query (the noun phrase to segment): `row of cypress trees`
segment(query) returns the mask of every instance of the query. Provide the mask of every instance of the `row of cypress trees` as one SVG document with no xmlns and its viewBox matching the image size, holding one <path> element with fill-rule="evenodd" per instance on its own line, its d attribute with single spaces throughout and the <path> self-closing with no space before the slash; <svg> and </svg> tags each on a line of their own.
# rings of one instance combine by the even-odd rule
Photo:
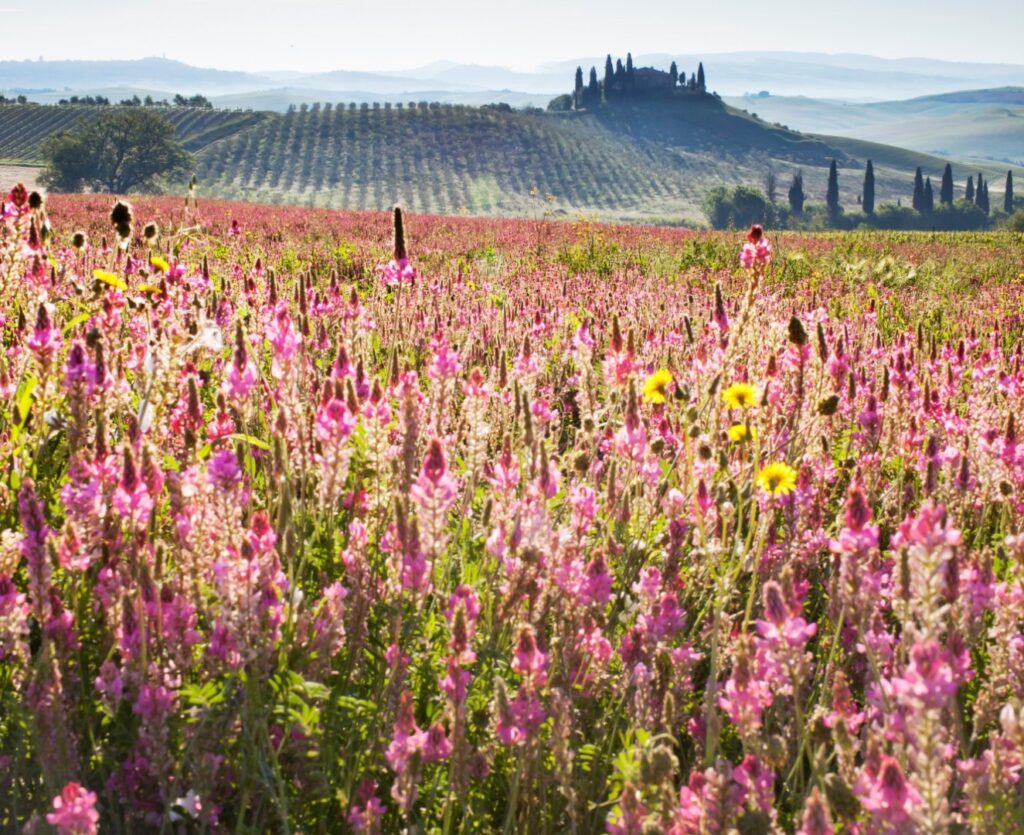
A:
<svg viewBox="0 0 1024 835">
<path fill-rule="evenodd" d="M 923 175 L 922 167 L 918 167 L 915 176 L 912 204 L 913 209 L 922 213 L 931 213 L 935 208 L 934 192 L 930 178 Z M 988 214 L 990 210 L 988 183 L 979 172 L 976 186 L 973 175 L 968 178 L 965 190 L 966 199 Z M 861 208 L 865 214 L 873 214 L 875 210 L 875 178 L 872 160 L 867 160 L 861 199 Z M 826 205 L 831 216 L 840 213 L 839 191 L 837 162 L 833 159 L 830 166 L 826 195 Z M 790 208 L 795 214 L 802 214 L 806 199 L 801 172 L 796 172 L 788 193 Z M 951 164 L 947 163 L 940 186 L 939 195 L 940 204 L 953 205 L 955 194 L 953 174 Z M 1004 212 L 1012 215 L 1014 203 L 1014 187 L 1012 170 L 1007 172 L 1003 205 Z"/>
<path fill-rule="evenodd" d="M 928 213 L 935 209 L 934 193 L 930 177 L 924 177 L 922 170 L 919 166 L 915 173 L 914 190 L 912 200 L 912 207 L 919 212 Z M 965 189 L 965 199 L 982 209 L 987 215 L 990 211 L 989 183 L 979 171 L 976 186 L 973 175 L 968 177 Z M 952 205 L 955 197 L 953 174 L 951 164 L 946 163 L 939 191 L 939 201 L 941 205 Z M 1010 215 L 1013 211 L 1014 189 L 1012 170 L 1008 170 L 1006 178 L 1003 206 L 1005 212 Z"/>
</svg>

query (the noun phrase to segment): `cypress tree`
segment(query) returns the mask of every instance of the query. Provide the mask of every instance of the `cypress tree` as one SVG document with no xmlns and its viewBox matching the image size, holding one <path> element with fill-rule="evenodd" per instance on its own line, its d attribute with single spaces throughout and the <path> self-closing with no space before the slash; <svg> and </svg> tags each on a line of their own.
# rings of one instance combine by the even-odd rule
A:
<svg viewBox="0 0 1024 835">
<path fill-rule="evenodd" d="M 583 105 L 583 73 L 582 68 L 578 66 L 575 73 L 574 94 L 574 102 L 577 109 Z"/>
<path fill-rule="evenodd" d="M 669 74 L 670 76 L 670 84 L 674 89 L 678 81 L 678 70 L 677 65 L 675 61 L 673 61 L 670 66 Z"/>
<path fill-rule="evenodd" d="M 700 62 L 698 68 L 696 85 L 698 91 L 702 93 L 706 92 L 706 81 L 705 74 L 702 62 Z"/>
<path fill-rule="evenodd" d="M 947 162 L 943 175 L 940 193 L 940 200 L 943 205 L 952 205 L 954 198 L 954 185 L 951 165 Z"/>
<path fill-rule="evenodd" d="M 692 73 L 689 81 L 687 86 L 690 91 L 696 91 L 696 74 Z"/>
<path fill-rule="evenodd" d="M 601 101 L 601 94 L 597 75 L 596 68 L 592 66 L 590 73 L 586 97 L 588 106 L 593 107 L 599 106 Z"/>
<path fill-rule="evenodd" d="M 981 206 L 982 195 L 983 189 L 986 184 L 984 180 L 983 175 L 979 172 L 976 182 L 975 197 L 975 204 Z"/>
<path fill-rule="evenodd" d="M 926 213 L 931 213 L 934 208 L 934 196 L 930 178 L 929 176 L 925 182 L 924 190 L 923 211 Z"/>
<path fill-rule="evenodd" d="M 869 215 L 874 213 L 875 199 L 875 180 L 872 161 L 869 159 L 866 166 L 863 189 L 862 206 L 864 212 Z"/>
<path fill-rule="evenodd" d="M 967 200 L 973 203 L 975 198 L 975 188 L 974 183 L 973 176 L 969 176 L 966 186 L 965 195 Z"/>
<path fill-rule="evenodd" d="M 1005 187 L 1004 196 L 1004 211 L 1008 214 L 1012 214 L 1014 210 L 1013 205 L 1014 196 L 1013 191 L 1013 181 L 1012 170 L 1008 170 Z"/>
<path fill-rule="evenodd" d="M 840 209 L 839 197 L 838 174 L 836 159 L 833 159 L 830 166 L 826 196 L 826 203 L 829 213 L 834 216 L 838 214 Z"/>
<path fill-rule="evenodd" d="M 620 93 L 624 87 L 625 79 L 625 69 L 621 59 L 617 59 L 616 62 L 615 77 L 615 81 L 619 88 Z"/>
<path fill-rule="evenodd" d="M 924 181 L 922 169 L 918 167 L 915 174 L 914 187 L 912 202 L 913 209 L 920 212 L 924 210 Z"/>
<path fill-rule="evenodd" d="M 788 194 L 788 198 L 791 211 L 795 214 L 802 214 L 804 208 L 805 196 L 803 189 L 803 180 L 801 171 L 797 171 L 794 175 Z"/>
<path fill-rule="evenodd" d="M 625 77 L 627 89 L 632 90 L 635 83 L 635 72 L 631 53 L 627 53 L 626 70 L 626 75 Z"/>
<path fill-rule="evenodd" d="M 610 54 L 607 55 L 604 70 L 604 90 L 605 98 L 608 99 L 612 96 L 612 90 L 614 83 L 614 70 Z"/>
<path fill-rule="evenodd" d="M 988 190 L 988 185 L 987 181 L 983 181 L 981 186 L 976 190 L 976 204 L 988 215 L 990 208 Z"/>
</svg>

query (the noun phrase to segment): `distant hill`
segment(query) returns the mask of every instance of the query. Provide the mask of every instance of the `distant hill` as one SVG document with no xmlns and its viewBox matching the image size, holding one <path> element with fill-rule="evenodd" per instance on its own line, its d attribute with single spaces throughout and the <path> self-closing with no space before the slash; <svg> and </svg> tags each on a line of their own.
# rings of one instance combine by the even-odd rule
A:
<svg viewBox="0 0 1024 835">
<path fill-rule="evenodd" d="M 358 72 L 340 69 L 331 72 L 307 73 L 284 70 L 250 73 L 201 68 L 162 58 L 110 61 L 0 61 L 0 94 L 27 93 L 35 101 L 46 102 L 70 93 L 128 87 L 155 90 L 164 95 L 200 93 L 209 97 L 266 91 L 285 86 L 296 90 L 313 91 L 323 100 L 348 101 L 346 94 L 358 93 L 372 100 L 421 100 L 421 91 L 438 91 L 451 103 L 478 103 L 483 92 L 489 101 L 523 100 L 523 96 L 549 96 L 563 91 L 576 66 L 603 66 L 605 56 L 595 54 L 547 64 L 525 72 L 502 67 L 442 62 L 398 71 Z M 1024 86 L 1024 65 L 965 63 L 918 59 L 885 59 L 861 55 L 831 55 L 819 53 L 740 52 L 716 54 L 635 54 L 636 64 L 666 67 L 674 60 L 681 67 L 692 67 L 702 60 L 709 75 L 709 88 L 729 97 L 766 90 L 778 96 L 808 96 L 820 99 L 871 100 L 900 99 L 972 89 Z"/>
<path fill-rule="evenodd" d="M 551 95 L 523 93 L 504 90 L 484 90 L 475 92 L 428 89 L 415 89 L 400 93 L 382 94 L 368 90 L 354 89 L 343 91 L 287 86 L 268 89 L 216 96 L 212 97 L 212 102 L 219 108 L 237 108 L 283 112 L 292 106 L 317 103 L 347 104 L 376 103 L 406 104 L 419 101 L 478 106 L 501 103 L 516 107 L 546 107 Z"/>
<path fill-rule="evenodd" d="M 874 160 L 878 201 L 909 199 L 914 168 L 920 164 L 936 182 L 946 161 L 899 148 L 830 137 L 809 136 L 765 123 L 708 95 L 622 102 L 613 107 L 558 113 L 446 105 L 416 106 L 301 107 L 285 114 L 177 109 L 164 110 L 196 157 L 201 192 L 231 198 L 340 208 L 385 209 L 398 202 L 420 212 L 573 217 L 582 214 L 608 220 L 671 222 L 702 220 L 701 203 L 709 187 L 741 183 L 762 186 L 769 167 L 777 174 L 782 200 L 793 171 L 803 170 L 809 200 L 823 203 L 829 161 L 838 159 L 842 202 L 855 208 L 867 157 Z M 39 145 L 46 136 L 111 108 L 0 105 L 0 163 L 37 162 Z M 1005 170 L 991 166 L 983 169 L 997 190 Z M 957 182 L 969 172 L 957 168 Z"/>
<path fill-rule="evenodd" d="M 273 82 L 267 78 L 247 73 L 194 67 L 184 63 L 162 58 L 147 58 L 138 60 L 0 61 L 0 93 L 42 91 L 65 93 L 89 89 L 126 86 L 178 93 L 215 95 L 245 89 L 256 89 L 273 86 Z"/>
<path fill-rule="evenodd" d="M 764 119 L 808 132 L 844 135 L 865 140 L 877 141 L 965 160 L 989 160 L 1019 165 L 1024 164 L 1024 87 L 998 88 L 960 91 L 899 101 L 858 103 L 800 97 L 755 96 L 727 99 L 731 104 L 756 113 Z"/>
</svg>

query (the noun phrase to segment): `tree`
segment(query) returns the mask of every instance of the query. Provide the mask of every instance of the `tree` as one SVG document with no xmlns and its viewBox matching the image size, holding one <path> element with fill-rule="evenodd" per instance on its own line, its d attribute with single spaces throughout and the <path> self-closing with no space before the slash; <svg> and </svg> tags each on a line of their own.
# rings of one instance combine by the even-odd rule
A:
<svg viewBox="0 0 1024 835">
<path fill-rule="evenodd" d="M 947 162 L 943 175 L 940 192 L 940 202 L 944 205 L 952 205 L 954 198 L 954 186 L 953 175 L 951 165 Z"/>
<path fill-rule="evenodd" d="M 838 173 L 836 160 L 833 158 L 830 167 L 826 195 L 826 203 L 829 214 L 833 216 L 838 215 L 841 209 L 839 199 Z"/>
<path fill-rule="evenodd" d="M 574 85 L 574 103 L 577 108 L 583 107 L 583 74 L 582 67 L 579 65 L 576 69 Z"/>
<path fill-rule="evenodd" d="M 989 200 L 988 185 L 987 181 L 982 181 L 981 185 L 976 191 L 976 205 L 984 211 L 986 215 L 990 213 L 990 205 Z"/>
<path fill-rule="evenodd" d="M 1013 214 L 1013 203 L 1014 199 L 1013 188 L 1013 179 L 1012 170 L 1008 170 L 1005 187 L 1004 196 L 1004 210 L 1006 214 Z"/>
<path fill-rule="evenodd" d="M 705 74 L 702 62 L 700 62 L 698 68 L 696 85 L 698 92 L 702 93 L 706 92 L 706 81 Z"/>
<path fill-rule="evenodd" d="M 127 108 L 102 115 L 92 122 L 79 124 L 72 131 L 56 135 L 43 144 L 42 155 L 47 164 L 40 180 L 49 188 L 59 191 L 78 191 L 84 188 L 123 194 L 133 190 L 152 188 L 161 177 L 183 173 L 191 163 L 191 158 L 176 137 L 174 126 L 163 116 L 143 109 Z"/>
<path fill-rule="evenodd" d="M 864 212 L 870 215 L 874 213 L 875 199 L 875 180 L 872 161 L 868 159 L 865 173 L 863 189 L 862 206 Z"/>
<path fill-rule="evenodd" d="M 804 209 L 805 197 L 803 186 L 802 171 L 797 171 L 794 175 L 788 194 L 790 208 L 794 214 L 802 214 Z"/>
<path fill-rule="evenodd" d="M 924 211 L 924 181 L 922 169 L 918 167 L 915 174 L 912 204 L 913 209 L 919 212 Z"/>
<path fill-rule="evenodd" d="M 969 176 L 966 186 L 965 194 L 966 200 L 967 200 L 973 203 L 975 199 L 975 189 L 974 185 L 973 176 Z"/>
<path fill-rule="evenodd" d="M 673 61 L 670 66 L 669 74 L 671 85 L 674 89 L 677 84 L 679 76 L 677 65 L 675 61 Z"/>
<path fill-rule="evenodd" d="M 615 75 L 611 56 L 608 54 L 606 58 L 604 73 L 604 90 L 605 98 L 608 99 L 612 97 L 612 89 L 614 85 Z"/>
<path fill-rule="evenodd" d="M 777 177 L 771 165 L 769 165 L 765 178 L 765 194 L 769 202 L 774 204 L 777 199 Z"/>
<path fill-rule="evenodd" d="M 703 204 L 704 213 L 712 227 L 716 229 L 746 228 L 755 223 L 773 224 L 777 217 L 777 211 L 758 190 L 747 186 L 738 186 L 732 189 L 719 186 L 708 191 Z"/>
<path fill-rule="evenodd" d="M 926 213 L 931 213 L 934 209 L 934 195 L 933 190 L 929 176 L 925 181 L 923 201 L 923 211 Z"/>
<path fill-rule="evenodd" d="M 626 88 L 632 91 L 635 85 L 635 71 L 632 58 L 631 53 L 627 53 L 627 57 L 625 73 L 625 84 Z"/>
<path fill-rule="evenodd" d="M 596 68 L 592 66 L 590 71 L 589 80 L 586 93 L 586 101 L 588 107 L 598 107 L 601 102 L 601 93 L 597 75 Z"/>
</svg>

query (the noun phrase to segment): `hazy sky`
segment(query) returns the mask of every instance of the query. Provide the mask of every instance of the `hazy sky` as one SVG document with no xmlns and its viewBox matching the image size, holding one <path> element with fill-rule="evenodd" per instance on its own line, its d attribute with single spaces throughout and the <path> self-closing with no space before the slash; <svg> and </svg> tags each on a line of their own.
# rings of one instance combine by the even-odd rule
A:
<svg viewBox="0 0 1024 835">
<path fill-rule="evenodd" d="M 543 62 L 611 52 L 708 54 L 741 50 L 857 52 L 885 57 L 930 57 L 964 61 L 1024 63 L 1024 2 L 1020 0 L 775 0 L 591 0 L 587 3 L 558 0 L 361 0 L 121 0 L 46 0 L 45 4 L 0 0 L 0 27 L 4 31 L 0 59 L 135 58 L 161 54 L 199 66 L 249 70 L 404 69 L 442 59 L 527 68 Z"/>
</svg>

